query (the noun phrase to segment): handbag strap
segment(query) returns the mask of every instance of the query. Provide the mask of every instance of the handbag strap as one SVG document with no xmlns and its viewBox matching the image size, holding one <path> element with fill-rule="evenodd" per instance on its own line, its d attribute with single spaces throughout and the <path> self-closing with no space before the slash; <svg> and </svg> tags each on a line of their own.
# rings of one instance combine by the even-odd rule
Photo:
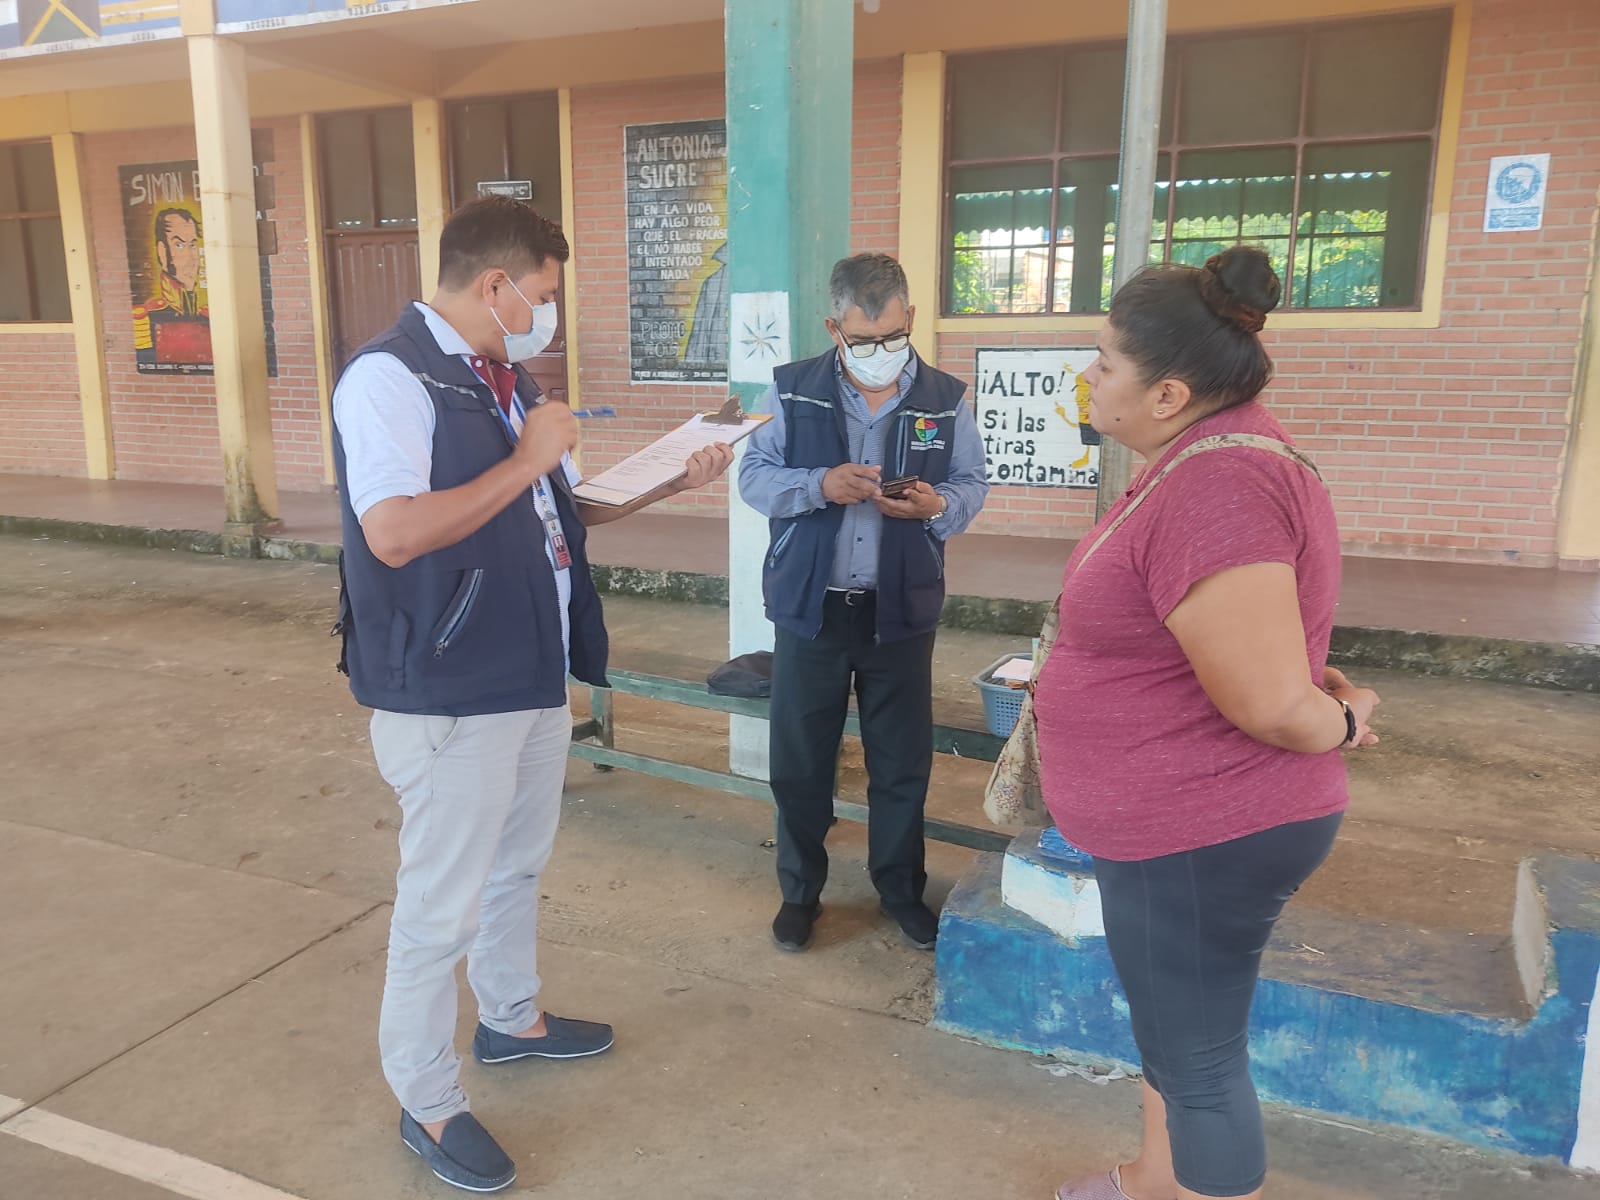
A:
<svg viewBox="0 0 1600 1200">
<path fill-rule="evenodd" d="M 1112 536 L 1166 477 L 1181 463 L 1199 454 L 1218 449 L 1245 448 L 1262 450 L 1297 463 L 1321 480 L 1320 471 L 1309 457 L 1280 440 L 1260 435 L 1243 433 L 1225 433 L 1198 440 L 1174 456 L 1099 535 L 1073 569 L 1074 574 L 1081 570 L 1098 549 Z M 1041 629 L 1039 649 L 1028 688 L 1031 692 L 1045 660 L 1059 633 L 1060 594 L 1058 596 Z"/>
</svg>

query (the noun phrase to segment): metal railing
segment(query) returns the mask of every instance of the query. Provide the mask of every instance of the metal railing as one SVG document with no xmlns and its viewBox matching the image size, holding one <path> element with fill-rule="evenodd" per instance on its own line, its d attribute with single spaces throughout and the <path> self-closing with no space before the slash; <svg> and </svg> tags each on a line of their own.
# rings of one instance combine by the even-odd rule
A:
<svg viewBox="0 0 1600 1200">
<path fill-rule="evenodd" d="M 769 701 L 712 694 L 704 684 L 648 674 L 614 670 L 608 672 L 612 688 L 591 688 L 591 717 L 574 723 L 571 755 L 606 769 L 618 767 L 668 780 L 772 803 L 771 789 L 765 781 L 619 749 L 615 746 L 614 696 L 619 693 L 711 711 L 762 719 L 768 718 Z M 926 838 L 980 850 L 1004 851 L 1014 835 L 1000 828 L 975 826 L 929 817 L 923 822 Z M 986 732 L 934 725 L 934 752 L 987 762 L 994 762 L 1005 740 Z M 865 823 L 869 806 L 836 798 L 833 812 L 838 818 Z M 846 720 L 845 734 L 860 737 L 859 719 L 852 709 Z"/>
</svg>

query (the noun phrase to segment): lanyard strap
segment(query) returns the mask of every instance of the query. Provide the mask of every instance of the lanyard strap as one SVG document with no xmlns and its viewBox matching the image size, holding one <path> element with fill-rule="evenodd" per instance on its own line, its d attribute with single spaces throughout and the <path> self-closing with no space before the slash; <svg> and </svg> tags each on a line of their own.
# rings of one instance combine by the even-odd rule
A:
<svg viewBox="0 0 1600 1200">
<path fill-rule="evenodd" d="M 526 409 L 513 387 L 508 397 L 511 412 L 497 402 L 491 406 L 501 422 L 511 444 L 515 446 L 520 441 L 520 431 L 526 420 Z M 541 519 L 547 523 L 560 520 L 552 497 L 546 487 L 546 479 L 541 476 L 534 481 L 533 487 L 536 509 Z M 494 367 L 486 362 L 482 372 L 474 368 L 474 372 L 498 398 L 499 394 L 492 374 Z"/>
</svg>

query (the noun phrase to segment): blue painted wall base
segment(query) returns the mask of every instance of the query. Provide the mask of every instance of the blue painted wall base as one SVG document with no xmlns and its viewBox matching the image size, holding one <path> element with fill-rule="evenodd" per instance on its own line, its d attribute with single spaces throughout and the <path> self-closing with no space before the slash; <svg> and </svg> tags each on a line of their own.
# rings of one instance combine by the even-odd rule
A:
<svg viewBox="0 0 1600 1200">
<path fill-rule="evenodd" d="M 1317 980 L 1305 969 L 1265 970 L 1252 1013 L 1251 1048 L 1255 1080 L 1263 1097 L 1304 1108 L 1429 1131 L 1486 1147 L 1587 1165 L 1600 1130 L 1580 1128 L 1580 1090 L 1589 1013 L 1600 971 L 1600 863 L 1547 855 L 1524 865 L 1535 937 L 1517 951 L 1517 961 L 1535 1004 L 1525 1018 L 1446 1009 L 1435 995 L 1397 996 L 1394 977 L 1380 980 L 1370 996 L 1351 978 Z M 934 1026 L 983 1042 L 1083 1062 L 1138 1066 L 1125 1004 L 1103 937 L 1080 937 L 1068 942 L 1001 901 L 1001 854 L 984 855 L 946 902 L 938 945 Z M 1038 830 L 1017 840 L 1023 851 L 1036 850 Z"/>
</svg>

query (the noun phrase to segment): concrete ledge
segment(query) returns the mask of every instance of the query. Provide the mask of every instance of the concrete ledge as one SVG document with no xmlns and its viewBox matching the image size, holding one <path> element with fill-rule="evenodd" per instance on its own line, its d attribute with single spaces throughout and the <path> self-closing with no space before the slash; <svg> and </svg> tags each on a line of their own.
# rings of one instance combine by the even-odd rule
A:
<svg viewBox="0 0 1600 1200">
<path fill-rule="evenodd" d="M 1335 627 L 1331 649 L 1333 660 L 1343 665 L 1402 669 L 1425 674 L 1600 694 L 1600 646 L 1527 642 L 1502 639 L 1354 627 Z M 597 564 L 593 571 L 600 592 L 718 605 L 728 603 L 728 582 L 725 576 Z M 1037 635 L 1050 606 L 1048 602 L 951 594 L 946 600 L 941 619 L 942 627 L 1032 638 Z"/>
<path fill-rule="evenodd" d="M 1323 950 L 1313 957 L 1294 954 L 1295 928 L 1283 929 L 1264 968 L 1251 1026 L 1252 1060 L 1259 1090 L 1268 1099 L 1354 1118 L 1421 1129 L 1475 1144 L 1595 1169 L 1600 1163 L 1600 1044 L 1585 1067 L 1585 1051 L 1600 974 L 1600 863 L 1551 855 L 1528 865 L 1543 921 L 1523 921 L 1524 935 L 1546 944 L 1516 956 L 1548 967 L 1542 999 L 1528 1016 L 1509 1015 L 1501 1002 L 1464 1011 L 1433 987 L 1434 971 L 1407 963 L 1417 952 L 1404 930 L 1355 930 L 1366 964 L 1360 965 Z M 1137 1063 L 1127 1011 L 1103 938 L 1063 939 L 1002 901 L 1002 855 L 985 855 L 946 902 L 938 947 L 934 1026 L 983 1042 L 1097 1065 Z M 1490 995 L 1513 995 L 1519 990 L 1511 954 L 1490 952 L 1506 978 L 1479 981 Z M 1393 960 L 1396 968 L 1370 980 L 1372 958 Z M 1332 935 L 1348 918 L 1323 919 L 1321 933 Z"/>
<path fill-rule="evenodd" d="M 1525 642 L 1507 639 L 1362 628 L 1335 627 L 1331 645 L 1331 657 L 1342 665 L 1396 668 L 1429 675 L 1523 684 L 1600 694 L 1600 646 L 1576 644 Z"/>
<path fill-rule="evenodd" d="M 1332 658 L 1342 665 L 1398 668 L 1425 674 L 1600 693 L 1600 646 L 1526 642 L 1504 639 L 1337 626 L 1332 641 Z M 229 550 L 222 533 L 190 530 L 165 530 L 40 518 L 0 516 L 0 534 L 221 554 Z M 600 593 L 727 606 L 729 582 L 724 575 L 594 564 L 594 577 Z M 945 627 L 1031 638 L 1037 634 L 1049 607 L 1049 602 L 952 594 L 946 600 L 941 621 Z M 339 545 L 265 535 L 256 539 L 255 552 L 269 559 L 337 563 Z"/>
<path fill-rule="evenodd" d="M 101 523 L 67 521 L 45 518 L 0 516 L 0 533 L 26 537 L 184 551 L 208 554 L 222 554 L 223 538 L 221 532 L 189 530 L 157 530 Z"/>
</svg>

